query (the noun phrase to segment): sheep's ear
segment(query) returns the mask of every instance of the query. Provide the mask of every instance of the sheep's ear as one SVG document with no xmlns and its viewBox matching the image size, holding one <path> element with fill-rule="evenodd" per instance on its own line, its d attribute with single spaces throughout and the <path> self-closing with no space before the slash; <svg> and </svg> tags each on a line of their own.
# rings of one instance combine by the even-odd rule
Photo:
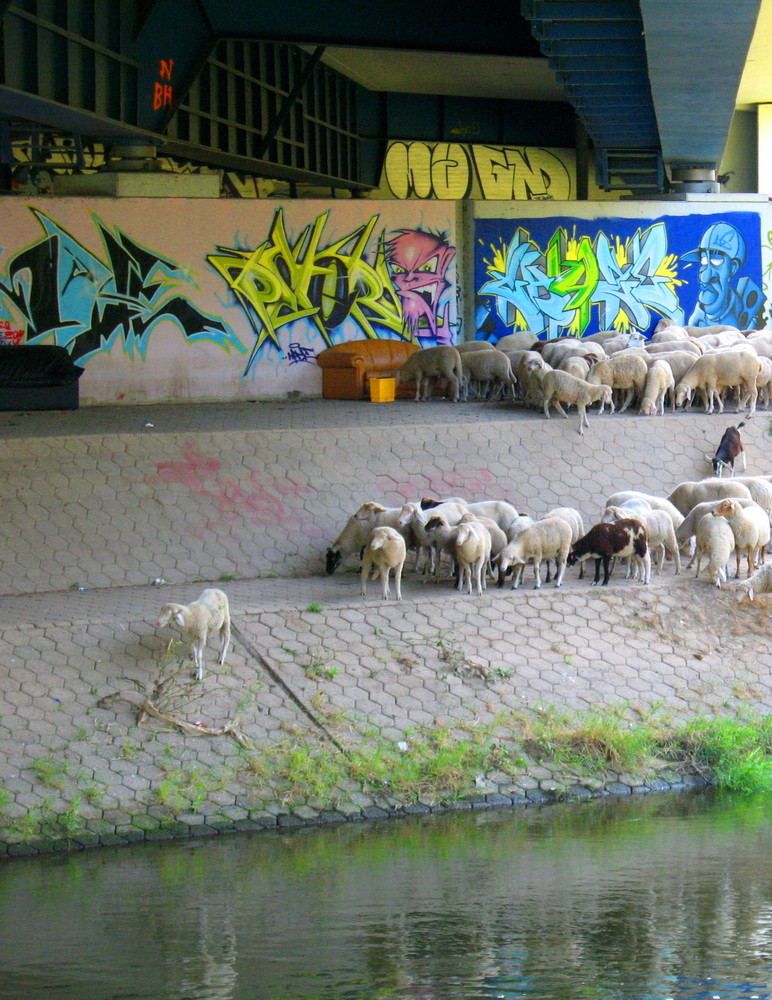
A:
<svg viewBox="0 0 772 1000">
<path fill-rule="evenodd" d="M 705 457 L 707 461 L 713 463 L 714 457 L 714 456 L 704 453 L 704 457 Z"/>
<path fill-rule="evenodd" d="M 184 617 L 181 611 L 174 612 L 174 618 L 177 624 L 182 627 L 185 623 Z"/>
</svg>

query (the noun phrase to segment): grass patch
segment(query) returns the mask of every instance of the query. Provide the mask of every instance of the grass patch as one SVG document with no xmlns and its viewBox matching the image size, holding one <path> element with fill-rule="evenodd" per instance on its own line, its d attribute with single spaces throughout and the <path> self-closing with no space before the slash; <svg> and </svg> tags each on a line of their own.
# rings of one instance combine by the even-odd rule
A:
<svg viewBox="0 0 772 1000">
<path fill-rule="evenodd" d="M 718 787 L 747 794 L 772 790 L 772 714 L 761 719 L 747 718 L 743 719 L 710 717 L 691 720 L 668 744 L 673 755 L 691 762 L 695 769 Z"/>
</svg>

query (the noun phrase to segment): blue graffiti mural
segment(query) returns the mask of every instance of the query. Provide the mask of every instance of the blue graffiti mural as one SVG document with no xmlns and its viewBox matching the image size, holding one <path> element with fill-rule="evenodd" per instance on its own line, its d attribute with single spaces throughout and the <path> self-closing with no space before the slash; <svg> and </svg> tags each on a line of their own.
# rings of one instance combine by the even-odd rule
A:
<svg viewBox="0 0 772 1000">
<path fill-rule="evenodd" d="M 751 213 L 730 213 L 719 216 L 664 217 L 641 225 L 638 221 L 621 219 L 584 220 L 561 218 L 534 219 L 516 226 L 513 234 L 511 219 L 478 220 L 476 230 L 475 275 L 478 300 L 478 335 L 494 340 L 516 329 L 526 329 L 548 339 L 567 335 L 580 336 L 605 329 L 649 331 L 661 317 L 696 325 L 729 324 L 745 329 L 763 324 L 759 216 Z"/>
<path fill-rule="evenodd" d="M 93 218 L 105 250 L 105 260 L 100 260 L 53 220 L 35 208 L 29 208 L 43 229 L 43 237 L 11 255 L 0 279 L 0 317 L 12 319 L 14 310 L 25 326 L 25 342 L 31 344 L 48 341 L 67 348 L 74 360 L 81 364 L 99 352 L 109 351 L 119 338 L 127 355 L 144 357 L 153 328 L 164 319 L 177 325 L 188 341 L 204 340 L 245 353 L 245 348 L 226 323 L 195 308 L 183 292 L 185 286 L 197 287 L 180 265 L 131 239 L 116 227 L 111 232 L 97 217 Z"/>
</svg>

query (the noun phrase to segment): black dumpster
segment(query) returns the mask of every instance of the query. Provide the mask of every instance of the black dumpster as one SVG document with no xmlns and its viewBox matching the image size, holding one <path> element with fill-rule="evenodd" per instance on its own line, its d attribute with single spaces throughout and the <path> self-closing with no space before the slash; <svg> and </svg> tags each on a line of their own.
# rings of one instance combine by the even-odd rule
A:
<svg viewBox="0 0 772 1000">
<path fill-rule="evenodd" d="M 0 410 L 52 410 L 77 409 L 79 404 L 79 390 L 78 381 L 84 369 L 74 364 L 65 347 L 49 345 L 0 345 Z"/>
</svg>

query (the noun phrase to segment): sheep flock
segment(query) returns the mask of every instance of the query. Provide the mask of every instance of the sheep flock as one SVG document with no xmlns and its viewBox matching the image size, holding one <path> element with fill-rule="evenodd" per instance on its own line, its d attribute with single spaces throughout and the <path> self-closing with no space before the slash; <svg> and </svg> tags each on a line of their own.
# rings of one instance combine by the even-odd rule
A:
<svg viewBox="0 0 772 1000">
<path fill-rule="evenodd" d="M 663 318 L 648 341 L 639 333 L 598 332 L 582 338 L 568 337 L 544 342 L 528 331 L 518 331 L 493 342 L 479 341 L 419 349 L 395 374 L 398 385 L 416 381 L 416 400 L 427 400 L 435 392 L 445 391 L 454 402 L 471 398 L 494 401 L 509 400 L 541 411 L 549 418 L 551 408 L 568 418 L 565 407 L 576 406 L 581 434 L 588 425 L 586 410 L 597 403 L 599 414 L 608 406 L 611 413 L 633 409 L 643 416 L 663 415 L 668 407 L 672 412 L 701 405 L 707 413 L 722 412 L 729 405 L 752 416 L 757 408 L 769 408 L 772 391 L 772 330 L 741 330 L 728 326 L 678 326 Z"/>
</svg>

